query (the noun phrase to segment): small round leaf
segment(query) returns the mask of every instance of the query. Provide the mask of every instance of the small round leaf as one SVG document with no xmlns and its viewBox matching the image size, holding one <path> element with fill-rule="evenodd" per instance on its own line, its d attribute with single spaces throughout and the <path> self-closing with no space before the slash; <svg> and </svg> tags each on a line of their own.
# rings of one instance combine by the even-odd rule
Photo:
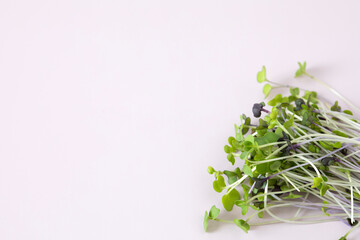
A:
<svg viewBox="0 0 360 240">
<path fill-rule="evenodd" d="M 263 88 L 263 92 L 265 96 L 265 98 L 267 98 L 272 89 L 272 86 L 269 84 L 265 84 Z"/>
</svg>

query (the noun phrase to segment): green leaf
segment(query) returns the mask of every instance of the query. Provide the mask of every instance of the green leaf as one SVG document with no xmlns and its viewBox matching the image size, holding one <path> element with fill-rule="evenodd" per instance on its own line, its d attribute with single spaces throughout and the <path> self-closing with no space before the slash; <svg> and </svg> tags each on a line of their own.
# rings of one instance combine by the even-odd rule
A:
<svg viewBox="0 0 360 240">
<path fill-rule="evenodd" d="M 331 215 L 326 212 L 326 210 L 328 208 L 325 207 L 321 207 L 322 212 L 327 216 L 329 216 Z"/>
<path fill-rule="evenodd" d="M 243 167 L 243 172 L 247 175 L 251 177 L 253 177 L 253 173 L 251 169 L 248 165 L 245 164 Z"/>
<path fill-rule="evenodd" d="M 306 99 L 311 100 L 309 101 L 315 104 L 317 103 L 317 93 L 314 91 L 308 91 L 306 90 L 304 95 L 303 98 Z"/>
<path fill-rule="evenodd" d="M 250 135 L 248 135 L 245 139 L 245 141 L 248 141 L 254 144 L 254 136 Z"/>
<path fill-rule="evenodd" d="M 248 156 L 250 152 L 251 151 L 245 151 L 240 154 L 240 159 L 245 160 Z"/>
<path fill-rule="evenodd" d="M 203 224 L 203 226 L 206 233 L 207 230 L 208 223 L 209 219 L 209 216 L 207 211 L 205 211 L 204 219 Z"/>
<path fill-rule="evenodd" d="M 346 237 L 344 236 L 339 239 L 340 240 L 346 240 Z"/>
<path fill-rule="evenodd" d="M 259 218 L 263 218 L 263 211 L 261 212 L 259 212 L 258 215 Z"/>
<path fill-rule="evenodd" d="M 270 124 L 268 128 L 268 129 L 272 129 L 273 128 L 277 125 L 277 121 L 275 120 L 271 120 Z"/>
<path fill-rule="evenodd" d="M 235 159 L 232 153 L 229 153 L 227 156 L 228 161 L 232 163 L 233 166 L 235 162 Z"/>
<path fill-rule="evenodd" d="M 310 144 L 308 148 L 309 150 L 310 151 L 314 153 L 319 153 L 320 149 L 316 146 L 312 144 L 311 145 Z"/>
<path fill-rule="evenodd" d="M 265 96 L 266 99 L 270 93 L 272 89 L 272 86 L 269 84 L 265 84 L 263 88 L 263 92 Z"/>
<path fill-rule="evenodd" d="M 284 127 L 287 128 L 291 128 L 289 127 L 293 126 L 294 120 L 294 115 L 296 114 L 293 114 L 290 119 L 283 124 Z"/>
<path fill-rule="evenodd" d="M 341 107 L 339 105 L 338 107 L 338 102 L 337 100 L 331 108 L 330 107 L 331 111 L 335 111 L 340 112 L 341 111 Z"/>
<path fill-rule="evenodd" d="M 270 118 L 274 120 L 275 119 L 276 119 L 279 113 L 279 110 L 277 108 L 273 108 L 272 112 L 269 114 Z"/>
<path fill-rule="evenodd" d="M 242 177 L 242 173 L 239 167 L 237 167 L 234 171 L 235 175 L 236 173 L 239 179 L 240 178 Z"/>
<path fill-rule="evenodd" d="M 283 136 L 282 132 L 284 131 L 279 127 L 277 129 L 276 127 L 275 134 L 278 135 L 279 138 Z"/>
<path fill-rule="evenodd" d="M 344 110 L 343 112 L 349 115 L 353 115 L 353 113 L 349 110 Z"/>
<path fill-rule="evenodd" d="M 276 171 L 280 168 L 281 164 L 281 161 L 276 161 L 270 164 L 270 170 L 272 171 Z"/>
<path fill-rule="evenodd" d="M 330 187 L 330 186 L 324 183 L 323 182 L 320 190 L 320 195 L 323 196 L 327 193 L 326 192 Z"/>
<path fill-rule="evenodd" d="M 282 198 L 285 199 L 293 199 L 300 198 L 303 196 L 295 194 L 294 195 L 291 191 L 288 196 Z"/>
<path fill-rule="evenodd" d="M 253 147 L 253 143 L 249 141 L 244 141 L 244 150 L 246 151 L 250 151 Z"/>
<path fill-rule="evenodd" d="M 328 180 L 329 179 L 325 176 L 320 176 L 322 177 L 324 182 L 327 182 Z"/>
<path fill-rule="evenodd" d="M 279 137 L 276 133 L 272 132 L 267 132 L 264 136 L 260 137 L 258 137 L 254 140 L 257 142 L 259 146 L 262 145 L 275 142 L 279 139 Z"/>
<path fill-rule="evenodd" d="M 269 187 L 277 185 L 277 179 L 272 178 L 268 180 L 268 185 Z"/>
<path fill-rule="evenodd" d="M 295 97 L 299 95 L 300 91 L 299 92 L 299 88 L 290 88 L 290 92 L 292 96 L 296 96 Z"/>
<path fill-rule="evenodd" d="M 245 205 L 242 205 L 240 206 L 242 214 L 242 215 L 246 215 L 247 211 L 248 213 L 249 206 L 244 204 Z"/>
<path fill-rule="evenodd" d="M 245 231 L 247 234 L 250 228 L 249 224 L 245 221 L 241 219 L 234 219 L 234 223 L 244 231 Z"/>
<path fill-rule="evenodd" d="M 241 185 L 243 189 L 243 193 L 244 191 L 243 195 L 244 193 L 243 197 L 246 202 L 248 199 L 250 187 L 244 184 L 241 184 Z"/>
<path fill-rule="evenodd" d="M 233 149 L 229 146 L 227 145 L 225 145 L 224 148 L 225 153 L 229 153 L 228 154 L 232 152 L 231 150 Z"/>
<path fill-rule="evenodd" d="M 209 166 L 207 169 L 207 170 L 209 174 L 213 174 L 215 171 L 213 167 Z"/>
<path fill-rule="evenodd" d="M 291 189 L 293 189 L 289 186 L 285 185 L 281 185 L 281 187 L 280 185 L 281 191 L 287 191 Z"/>
<path fill-rule="evenodd" d="M 360 194 L 359 194 L 355 192 L 353 192 L 354 197 L 358 200 L 360 200 Z"/>
<path fill-rule="evenodd" d="M 319 185 L 320 187 L 320 185 L 323 181 L 324 180 L 320 177 L 315 177 L 313 180 L 313 186 L 312 184 L 311 188 L 317 188 Z"/>
<path fill-rule="evenodd" d="M 230 136 L 228 139 L 228 143 L 232 146 L 233 146 L 233 143 L 236 139 L 234 137 Z"/>
<path fill-rule="evenodd" d="M 260 208 L 256 206 L 252 205 L 249 205 L 253 210 L 258 211 L 260 210 Z"/>
<path fill-rule="evenodd" d="M 245 118 L 245 120 L 244 125 L 247 125 L 245 126 L 243 126 L 242 133 L 244 135 L 248 132 L 249 128 L 248 126 L 251 124 L 251 119 L 252 118 L 249 117 Z"/>
<path fill-rule="evenodd" d="M 296 72 L 295 77 L 298 77 L 302 75 L 306 72 L 306 63 L 305 61 L 302 65 L 300 62 L 298 62 L 299 68 Z"/>
<path fill-rule="evenodd" d="M 238 177 L 238 175 L 234 172 L 230 172 L 232 171 L 225 170 L 224 173 L 228 178 L 228 183 L 231 184 L 237 181 Z"/>
<path fill-rule="evenodd" d="M 241 127 L 242 129 L 242 126 L 240 127 L 235 124 L 234 126 L 235 128 L 235 137 L 237 141 L 243 141 L 243 136 L 242 131 Z M 242 117 L 241 120 L 242 122 Z"/>
<path fill-rule="evenodd" d="M 213 181 L 213 187 L 215 191 L 220 193 L 226 186 L 225 182 L 224 177 L 223 178 L 220 174 L 220 176 L 218 176 L 217 180 Z"/>
<path fill-rule="evenodd" d="M 333 146 L 327 142 L 323 141 L 319 141 L 320 145 L 326 149 L 332 151 L 333 150 Z"/>
<path fill-rule="evenodd" d="M 270 168 L 270 164 L 271 163 L 267 162 L 265 163 L 264 163 L 256 165 L 256 170 L 258 173 L 263 175 L 269 172 L 271 172 Z"/>
<path fill-rule="evenodd" d="M 343 145 L 339 142 L 334 142 L 336 143 L 332 143 L 332 146 L 335 148 L 341 148 L 342 146 Z"/>
<path fill-rule="evenodd" d="M 260 83 L 264 82 L 265 80 L 266 82 L 266 71 L 265 66 L 263 66 L 261 71 L 258 72 L 257 77 L 257 81 Z"/>
<path fill-rule="evenodd" d="M 337 135 L 343 137 L 348 138 L 348 135 L 342 132 L 337 130 L 333 130 L 332 132 Z"/>
<path fill-rule="evenodd" d="M 231 211 L 235 203 L 235 201 L 240 200 L 240 194 L 236 189 L 232 189 L 231 191 L 226 193 L 222 198 L 222 202 L 224 207 L 227 211 Z"/>
<path fill-rule="evenodd" d="M 210 210 L 209 213 L 209 218 L 214 219 L 216 219 L 218 216 L 220 212 L 220 209 L 219 209 L 215 207 L 217 206 L 213 205 Z"/>
<path fill-rule="evenodd" d="M 275 106 L 279 103 L 281 103 L 282 99 L 283 98 L 281 94 L 277 94 L 273 99 L 268 102 L 268 105 L 273 106 Z"/>
<path fill-rule="evenodd" d="M 236 149 L 239 150 L 241 149 L 241 143 L 239 141 L 235 140 L 232 142 L 233 147 L 232 152 L 236 152 Z"/>
</svg>

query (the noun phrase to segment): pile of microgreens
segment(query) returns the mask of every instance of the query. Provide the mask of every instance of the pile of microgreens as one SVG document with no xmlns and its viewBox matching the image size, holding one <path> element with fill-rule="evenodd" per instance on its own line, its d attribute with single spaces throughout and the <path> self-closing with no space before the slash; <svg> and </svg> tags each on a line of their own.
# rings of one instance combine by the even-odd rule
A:
<svg viewBox="0 0 360 240">
<path fill-rule="evenodd" d="M 337 101 L 331 106 L 324 100 L 318 98 L 317 93 L 269 81 L 266 77 L 265 67 L 257 74 L 257 81 L 261 83 L 266 82 L 263 89 L 266 98 L 273 88 L 284 87 L 290 88 L 290 96 L 283 96 L 278 94 L 266 104 L 262 102 L 254 104 L 252 109 L 254 117 L 259 119 L 257 124 L 251 123 L 251 118 L 244 115 L 240 116 L 240 125 L 235 125 L 235 136 L 228 137 L 228 144 L 224 148 L 228 161 L 235 165 L 235 159 L 241 159 L 241 163 L 237 160 L 236 165 L 244 165 L 231 170 L 219 171 L 210 166 L 207 171 L 215 176 L 213 187 L 216 192 L 224 192 L 222 203 L 225 210 L 230 211 L 235 207 L 240 207 L 244 219 L 225 220 L 218 218 L 220 211 L 215 205 L 205 212 L 204 227 L 206 231 L 209 220 L 234 223 L 246 232 L 253 226 L 283 222 L 290 223 L 315 223 L 340 220 L 352 228 L 339 240 L 345 240 L 349 233 L 360 225 L 356 219 L 360 217 L 360 124 L 349 110 L 342 111 Z M 305 61 L 296 72 L 295 77 L 305 75 L 329 88 L 335 94 L 359 112 L 360 110 L 329 86 L 306 72 Z M 278 216 L 273 210 L 286 207 L 296 208 L 296 214 L 288 218 Z M 262 219 L 264 214 L 271 218 L 269 221 L 254 221 L 255 215 Z M 309 209 L 319 211 L 314 215 L 303 214 Z M 254 209 L 254 213 L 248 213 L 249 208 Z"/>
</svg>

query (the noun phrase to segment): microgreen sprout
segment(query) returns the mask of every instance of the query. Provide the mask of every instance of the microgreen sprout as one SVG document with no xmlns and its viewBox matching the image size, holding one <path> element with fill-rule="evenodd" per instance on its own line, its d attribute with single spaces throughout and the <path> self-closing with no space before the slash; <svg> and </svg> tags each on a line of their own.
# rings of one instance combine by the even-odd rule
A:
<svg viewBox="0 0 360 240">
<path fill-rule="evenodd" d="M 271 112 L 263 108 L 265 105 L 265 103 L 263 102 L 261 103 L 255 103 L 253 106 L 252 111 L 255 118 L 259 118 L 261 115 L 262 110 L 264 112 L 269 113 Z"/>
<path fill-rule="evenodd" d="M 285 85 L 268 80 L 266 76 L 266 70 L 264 66 L 257 76 L 257 81 L 264 84 L 263 90 L 266 99 L 274 88 L 288 88 L 291 92 L 287 97 L 279 93 L 267 102 L 255 103 L 252 108 L 252 113 L 259 123 L 251 124 L 251 118 L 244 115 L 240 115 L 240 124 L 235 124 L 235 136 L 229 137 L 228 144 L 223 147 L 228 160 L 235 168 L 228 170 L 216 170 L 211 166 L 207 168 L 208 173 L 214 176 L 213 189 L 217 192 L 222 194 L 222 205 L 226 211 L 232 211 L 236 208 L 240 208 L 241 215 L 237 218 L 229 220 L 219 218 L 220 209 L 214 206 L 204 214 L 204 229 L 207 230 L 209 220 L 234 224 L 247 233 L 252 226 L 284 222 L 291 223 L 314 223 L 332 221 L 341 221 L 351 228 L 339 239 L 345 239 L 356 228 L 360 225 L 360 120 L 355 118 L 350 110 L 342 110 L 337 100 L 330 104 L 315 92 L 289 85 Z M 295 77 L 307 76 L 325 86 L 338 97 L 360 112 L 357 107 L 325 83 L 308 74 L 305 63 L 299 63 L 299 68 L 296 72 Z M 287 218 L 281 217 L 273 210 L 281 208 L 292 208 L 296 210 L 296 214 Z M 255 215 L 263 220 L 254 220 Z"/>
</svg>

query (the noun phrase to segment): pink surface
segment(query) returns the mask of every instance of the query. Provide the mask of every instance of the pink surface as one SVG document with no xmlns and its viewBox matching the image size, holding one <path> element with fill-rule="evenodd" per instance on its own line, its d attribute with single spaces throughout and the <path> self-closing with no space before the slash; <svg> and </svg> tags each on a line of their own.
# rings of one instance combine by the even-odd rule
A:
<svg viewBox="0 0 360 240">
<path fill-rule="evenodd" d="M 208 164 L 221 169 L 229 167 L 223 148 L 242 112 L 250 114 L 252 103 L 262 100 L 261 87 L 255 82 L 256 72 L 266 64 L 269 79 L 303 86 L 317 90 L 330 99 L 333 95 L 310 81 L 292 79 L 298 61 L 307 60 L 310 72 L 330 84 L 356 103 L 360 102 L 358 69 L 360 62 L 360 3 L 356 1 L 215 1 L 117 1 L 99 0 L 31 1 L 0 1 L 0 225 L 0 240 L 95 239 L 248 239 L 337 239 L 349 228 L 338 222 L 314 225 L 274 225 L 254 228 L 247 235 L 233 225 L 210 223 L 208 234 L 202 231 L 203 212 L 215 204 L 220 207 L 220 195 L 212 191 L 212 178 L 206 171 Z M 360 239 L 358 230 L 350 239 Z"/>
</svg>

